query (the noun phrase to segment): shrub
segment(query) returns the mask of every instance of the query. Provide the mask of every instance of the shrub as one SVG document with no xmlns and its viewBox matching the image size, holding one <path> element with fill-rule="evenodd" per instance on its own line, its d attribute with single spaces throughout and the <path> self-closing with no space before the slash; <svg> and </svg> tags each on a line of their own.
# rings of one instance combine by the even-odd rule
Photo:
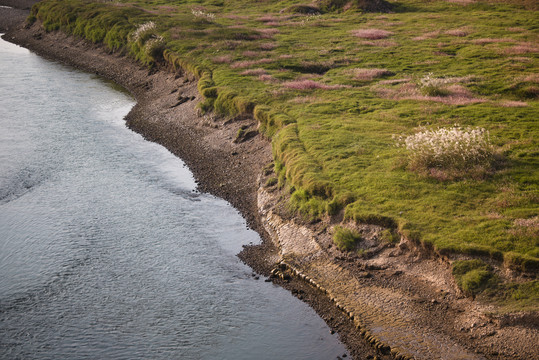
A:
<svg viewBox="0 0 539 360">
<path fill-rule="evenodd" d="M 340 250 L 345 251 L 350 251 L 354 249 L 356 245 L 361 239 L 360 235 L 356 231 L 346 228 L 339 226 L 335 226 L 335 232 L 333 236 L 333 240 L 335 244 Z"/>
<path fill-rule="evenodd" d="M 424 130 L 405 138 L 399 137 L 399 145 L 404 147 L 408 150 L 409 166 L 412 170 L 425 171 L 434 174 L 438 171 L 445 172 L 453 178 L 469 175 L 477 175 L 478 171 L 484 173 L 491 168 L 494 157 L 493 148 L 490 142 L 488 131 L 482 128 L 463 128 L 455 126 L 451 128 L 439 128 L 435 130 Z"/>
</svg>

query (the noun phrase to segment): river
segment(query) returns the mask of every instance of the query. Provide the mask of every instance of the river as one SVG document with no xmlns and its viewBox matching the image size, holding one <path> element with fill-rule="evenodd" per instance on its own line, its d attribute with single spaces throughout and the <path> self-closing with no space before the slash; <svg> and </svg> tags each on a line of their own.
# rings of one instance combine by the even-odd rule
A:
<svg viewBox="0 0 539 360">
<path fill-rule="evenodd" d="M 123 118 L 135 103 L 131 96 L 103 79 L 41 58 L 27 50 L 0 40 L 0 359 L 335 359 L 347 353 L 345 348 L 313 310 L 281 288 L 254 277 L 250 269 L 239 261 L 236 255 L 244 244 L 260 242 L 258 235 L 248 228 L 239 213 L 222 199 L 198 192 L 192 175 L 181 161 L 159 145 L 149 142 L 126 128 Z"/>
</svg>

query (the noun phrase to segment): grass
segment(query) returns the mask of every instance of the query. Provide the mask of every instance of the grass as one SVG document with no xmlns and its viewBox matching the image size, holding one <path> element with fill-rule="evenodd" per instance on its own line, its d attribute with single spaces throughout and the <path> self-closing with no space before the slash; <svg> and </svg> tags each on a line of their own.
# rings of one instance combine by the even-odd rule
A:
<svg viewBox="0 0 539 360">
<path fill-rule="evenodd" d="M 468 260 L 455 261 L 453 264 L 453 270 L 452 272 L 456 280 L 458 286 L 466 293 L 471 295 L 475 295 L 488 287 L 492 288 L 498 281 L 497 277 L 490 271 L 490 267 L 482 261 L 478 259 Z"/>
<path fill-rule="evenodd" d="M 316 4 L 320 11 L 315 14 L 298 1 L 210 0 L 137 0 L 93 3 L 85 0 L 46 0 L 35 5 L 31 13 L 50 31 L 59 29 L 94 42 L 101 42 L 114 51 L 127 52 L 150 66 L 163 60 L 170 66 L 194 74 L 199 80 L 199 90 L 206 99 L 200 106 L 202 111 L 214 111 L 225 116 L 251 114 L 260 122 L 260 131 L 271 140 L 279 185 L 291 189 L 291 207 L 311 218 L 333 216 L 343 211 L 346 219 L 381 224 L 448 257 L 454 254 L 487 257 L 492 264 L 535 275 L 539 267 L 539 241 L 537 236 L 539 205 L 538 115 L 539 105 L 537 5 L 528 0 L 459 2 L 406 0 L 385 2 L 323 0 Z M 488 176 L 447 178 L 423 176 L 409 169 L 407 156 L 395 144 L 392 135 L 410 136 L 422 130 L 454 127 L 484 128 L 490 135 L 491 146 L 505 159 Z M 151 35 L 135 44 L 130 37 L 140 25 L 155 22 Z M 480 284 L 484 274 L 474 274 Z M 391 9 L 391 13 L 372 12 Z"/>
<path fill-rule="evenodd" d="M 345 251 L 350 251 L 355 249 L 357 244 L 361 239 L 360 235 L 356 231 L 340 226 L 336 226 L 334 230 L 333 240 L 335 244 L 340 250 Z"/>
</svg>

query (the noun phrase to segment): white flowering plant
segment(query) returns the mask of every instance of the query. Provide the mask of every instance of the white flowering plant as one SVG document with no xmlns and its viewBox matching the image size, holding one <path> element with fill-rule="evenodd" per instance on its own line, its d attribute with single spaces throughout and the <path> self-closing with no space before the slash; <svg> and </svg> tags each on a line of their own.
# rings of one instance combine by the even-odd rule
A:
<svg viewBox="0 0 539 360">
<path fill-rule="evenodd" d="M 452 179 L 470 176 L 475 177 L 484 175 L 491 169 L 494 158 L 494 150 L 490 141 L 489 132 L 483 128 L 462 127 L 456 126 L 449 128 L 440 128 L 432 130 L 422 128 L 418 133 L 408 136 L 393 136 L 397 141 L 397 146 L 404 147 L 408 153 L 408 165 L 410 169 L 421 172 L 426 172 L 432 176 L 447 179 Z"/>
<path fill-rule="evenodd" d="M 424 95 L 431 96 L 445 96 L 449 95 L 449 91 L 444 87 L 451 82 L 451 79 L 440 77 L 435 77 L 433 73 L 429 73 L 423 77 L 419 80 L 419 84 L 421 91 Z"/>
<path fill-rule="evenodd" d="M 214 19 L 215 21 L 215 14 L 206 12 L 202 10 L 198 9 L 192 9 L 191 12 L 195 18 L 199 18 L 204 19 L 210 22 L 212 22 Z"/>
<path fill-rule="evenodd" d="M 153 21 L 149 21 L 138 26 L 137 29 L 130 34 L 129 39 L 132 42 L 136 42 L 140 41 L 144 42 L 149 38 L 154 35 L 154 34 L 156 30 L 156 25 Z"/>
<path fill-rule="evenodd" d="M 139 25 L 129 36 L 129 44 L 132 52 L 136 58 L 144 63 L 149 65 L 154 63 L 155 59 L 161 56 L 163 51 L 165 48 L 165 39 L 157 33 L 157 25 L 151 21 Z"/>
</svg>

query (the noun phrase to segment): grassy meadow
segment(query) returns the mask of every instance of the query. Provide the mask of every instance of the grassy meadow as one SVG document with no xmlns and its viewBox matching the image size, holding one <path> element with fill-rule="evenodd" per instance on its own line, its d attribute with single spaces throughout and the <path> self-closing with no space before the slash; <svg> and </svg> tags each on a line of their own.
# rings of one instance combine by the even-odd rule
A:
<svg viewBox="0 0 539 360">
<path fill-rule="evenodd" d="M 528 275 L 528 282 L 506 285 L 503 297 L 524 302 L 536 309 L 539 290 L 535 279 L 539 266 L 539 100 L 539 9 L 534 1 L 519 0 L 509 1 L 438 0 L 362 1 L 321 0 L 314 4 L 297 1 L 233 0 L 117 0 L 113 1 L 45 0 L 35 5 L 28 21 L 41 20 L 48 31 L 61 30 L 131 55 L 150 67 L 161 61 L 198 77 L 198 88 L 205 99 L 199 109 L 228 117 L 252 115 L 259 121 L 259 131 L 272 140 L 277 184 L 291 190 L 290 207 L 309 220 L 331 216 L 382 225 L 444 255 L 462 258 L 479 257 L 488 263 Z M 432 144 L 432 134 L 439 129 L 462 129 L 451 141 L 457 152 L 453 160 L 419 161 L 417 150 L 402 146 L 402 141 L 422 132 Z M 479 275 L 479 282 L 493 288 L 496 278 L 487 265 L 460 266 L 456 277 Z M 480 129 L 483 143 L 481 161 L 470 160 L 469 149 L 462 147 L 462 138 Z"/>
</svg>

